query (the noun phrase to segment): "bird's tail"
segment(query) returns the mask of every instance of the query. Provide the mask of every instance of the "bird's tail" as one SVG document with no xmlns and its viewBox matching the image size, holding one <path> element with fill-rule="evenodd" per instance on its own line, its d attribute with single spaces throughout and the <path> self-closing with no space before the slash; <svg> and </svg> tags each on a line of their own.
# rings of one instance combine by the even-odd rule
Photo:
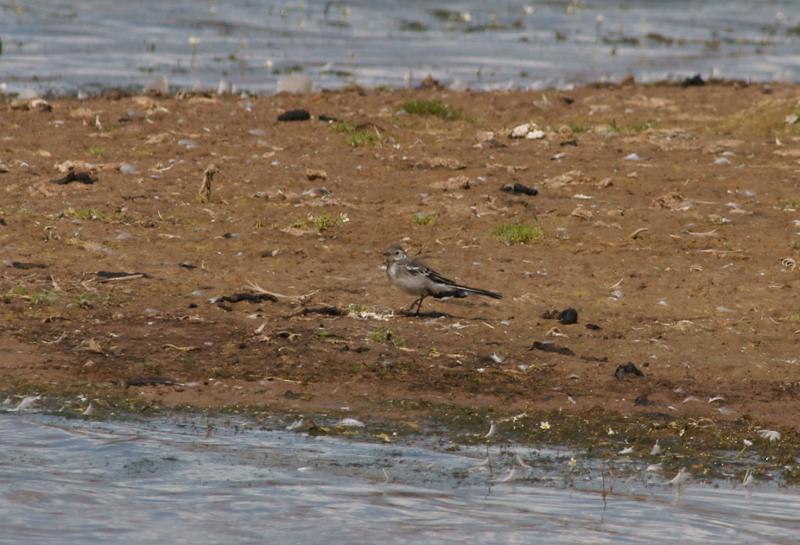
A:
<svg viewBox="0 0 800 545">
<path fill-rule="evenodd" d="M 490 297 L 496 299 L 502 299 L 502 295 L 499 293 L 487 290 L 460 285 L 453 286 L 454 287 L 465 292 L 483 296 Z"/>
</svg>

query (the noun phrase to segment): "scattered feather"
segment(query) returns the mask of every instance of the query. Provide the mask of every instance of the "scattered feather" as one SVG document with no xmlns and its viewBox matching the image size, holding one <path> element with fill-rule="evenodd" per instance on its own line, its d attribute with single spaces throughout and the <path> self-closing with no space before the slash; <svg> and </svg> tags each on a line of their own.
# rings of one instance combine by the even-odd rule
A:
<svg viewBox="0 0 800 545">
<path fill-rule="evenodd" d="M 488 466 L 490 462 L 490 458 L 487 457 L 474 465 L 473 468 L 480 468 Z"/>
<path fill-rule="evenodd" d="M 521 467 L 525 469 L 532 469 L 532 466 L 524 462 L 524 461 L 518 453 L 517 453 L 515 457 L 517 464 Z"/>
<path fill-rule="evenodd" d="M 289 431 L 292 431 L 298 429 L 303 425 L 304 421 L 303 419 L 299 419 L 295 421 L 286 426 L 285 430 Z"/>
<path fill-rule="evenodd" d="M 505 483 L 511 481 L 514 477 L 516 472 L 516 468 L 512 468 L 507 475 L 503 478 L 494 482 L 498 483 Z"/>
<path fill-rule="evenodd" d="M 674 486 L 681 486 L 689 480 L 690 474 L 685 468 L 681 468 L 674 478 L 670 480 L 667 484 Z"/>
<path fill-rule="evenodd" d="M 21 400 L 21 402 L 11 411 L 16 412 L 24 412 L 32 410 L 41 398 L 40 394 L 36 396 L 27 396 Z"/>
<path fill-rule="evenodd" d="M 770 442 L 779 441 L 782 436 L 780 432 L 773 430 L 762 429 L 756 431 L 761 438 L 766 439 Z"/>
<path fill-rule="evenodd" d="M 337 426 L 343 427 L 356 428 L 364 428 L 365 424 L 357 419 L 351 418 L 345 418 L 337 422 Z"/>
<path fill-rule="evenodd" d="M 744 477 L 742 481 L 742 485 L 746 488 L 751 486 L 754 482 L 754 478 L 752 474 L 752 470 L 751 469 L 747 469 L 747 470 Z"/>
</svg>

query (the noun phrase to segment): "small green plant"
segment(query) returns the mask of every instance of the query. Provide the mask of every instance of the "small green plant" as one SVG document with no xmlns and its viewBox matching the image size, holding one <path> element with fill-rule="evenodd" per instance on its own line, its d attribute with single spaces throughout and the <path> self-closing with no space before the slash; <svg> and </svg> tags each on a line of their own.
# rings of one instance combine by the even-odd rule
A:
<svg viewBox="0 0 800 545">
<path fill-rule="evenodd" d="M 340 121 L 340 122 L 333 124 L 332 127 L 336 132 L 342 133 L 349 134 L 357 130 L 357 127 L 353 124 L 349 122 L 345 121 Z"/>
<path fill-rule="evenodd" d="M 292 228 L 301 229 L 311 228 L 321 233 L 330 229 L 336 226 L 341 225 L 350 221 L 348 216 L 343 213 L 338 216 L 334 216 L 328 212 L 323 213 L 323 214 L 316 216 L 310 214 L 304 219 L 297 219 L 291 226 Z"/>
<path fill-rule="evenodd" d="M 524 244 L 540 240 L 545 236 L 542 227 L 538 224 L 533 224 L 515 223 L 513 224 L 501 224 L 495 230 L 494 234 L 500 238 L 505 243 L 509 245 L 516 244 Z"/>
<path fill-rule="evenodd" d="M 459 109 L 452 108 L 437 100 L 411 100 L 404 102 L 400 109 L 410 114 L 425 116 L 431 116 L 438 117 L 445 120 L 455 120 L 463 118 L 463 114 Z"/>
<path fill-rule="evenodd" d="M 426 226 L 432 224 L 434 219 L 433 215 L 422 212 L 417 212 L 414 216 L 415 223 L 422 226 Z"/>
<path fill-rule="evenodd" d="M 391 342 L 391 343 L 396 344 L 397 340 L 392 330 L 380 328 L 378 328 L 371 331 L 368 335 L 368 339 L 372 342 L 378 344 L 383 344 Z"/>
<path fill-rule="evenodd" d="M 54 302 L 57 298 L 57 294 L 52 291 L 44 290 L 38 291 L 32 290 L 24 286 L 16 286 L 6 293 L 6 297 L 23 299 L 29 302 L 33 305 L 39 305 Z"/>
<path fill-rule="evenodd" d="M 323 232 L 337 225 L 339 221 L 329 213 L 325 213 L 318 216 L 310 216 L 309 221 L 314 228 L 319 232 Z"/>
<path fill-rule="evenodd" d="M 631 123 L 627 125 L 620 125 L 613 119 L 608 125 L 608 130 L 611 132 L 617 133 L 636 134 L 641 133 L 653 127 L 652 123 L 648 121 L 640 121 Z"/>
<path fill-rule="evenodd" d="M 591 130 L 591 126 L 587 125 L 578 124 L 578 123 L 569 122 L 565 124 L 572 132 L 576 134 L 589 132 Z"/>
<path fill-rule="evenodd" d="M 93 155 L 99 158 L 105 155 L 106 151 L 107 150 L 103 147 L 99 146 L 94 146 L 89 149 L 89 152 Z"/>
<path fill-rule="evenodd" d="M 91 304 L 97 299 L 97 294 L 93 292 L 87 291 L 86 292 L 82 292 L 76 296 L 76 305 L 82 308 L 90 308 L 94 305 Z"/>
<path fill-rule="evenodd" d="M 357 147 L 380 144 L 383 140 L 383 136 L 377 130 L 364 127 L 359 127 L 346 121 L 342 121 L 331 126 L 335 131 L 346 135 L 346 143 L 351 146 Z"/>
<path fill-rule="evenodd" d="M 642 121 L 640 122 L 634 122 L 628 125 L 624 128 L 625 132 L 636 133 L 640 133 L 645 131 L 653 127 L 653 123 L 646 121 Z"/>
<path fill-rule="evenodd" d="M 358 147 L 377 144 L 381 142 L 382 138 L 380 137 L 379 133 L 370 131 L 366 129 L 360 129 L 349 135 L 346 139 L 347 144 L 353 147 Z"/>
<path fill-rule="evenodd" d="M 792 209 L 796 210 L 800 209 L 800 198 L 791 198 L 784 201 L 783 206 L 786 209 Z"/>
</svg>

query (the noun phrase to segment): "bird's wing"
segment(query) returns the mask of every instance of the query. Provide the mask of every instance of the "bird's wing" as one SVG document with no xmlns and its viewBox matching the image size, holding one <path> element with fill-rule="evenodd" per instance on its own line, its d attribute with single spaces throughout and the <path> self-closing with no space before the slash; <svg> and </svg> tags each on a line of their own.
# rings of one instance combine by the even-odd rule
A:
<svg viewBox="0 0 800 545">
<path fill-rule="evenodd" d="M 457 283 L 443 276 L 421 262 L 416 260 L 410 260 L 405 265 L 406 269 L 410 274 L 424 276 L 434 282 L 447 285 L 457 286 Z"/>
</svg>

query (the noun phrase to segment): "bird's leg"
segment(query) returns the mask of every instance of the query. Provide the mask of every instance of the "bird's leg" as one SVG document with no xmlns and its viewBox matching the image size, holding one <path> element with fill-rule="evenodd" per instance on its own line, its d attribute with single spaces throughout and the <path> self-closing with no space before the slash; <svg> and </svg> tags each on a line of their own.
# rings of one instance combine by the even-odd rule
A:
<svg viewBox="0 0 800 545">
<path fill-rule="evenodd" d="M 407 311 L 409 311 L 423 298 L 419 298 L 417 299 L 416 299 L 407 307 L 406 308 Z"/>
<path fill-rule="evenodd" d="M 417 309 L 415 315 L 419 316 L 421 305 L 425 297 L 426 296 L 423 296 L 419 298 L 419 301 L 417 305 Z"/>
</svg>

